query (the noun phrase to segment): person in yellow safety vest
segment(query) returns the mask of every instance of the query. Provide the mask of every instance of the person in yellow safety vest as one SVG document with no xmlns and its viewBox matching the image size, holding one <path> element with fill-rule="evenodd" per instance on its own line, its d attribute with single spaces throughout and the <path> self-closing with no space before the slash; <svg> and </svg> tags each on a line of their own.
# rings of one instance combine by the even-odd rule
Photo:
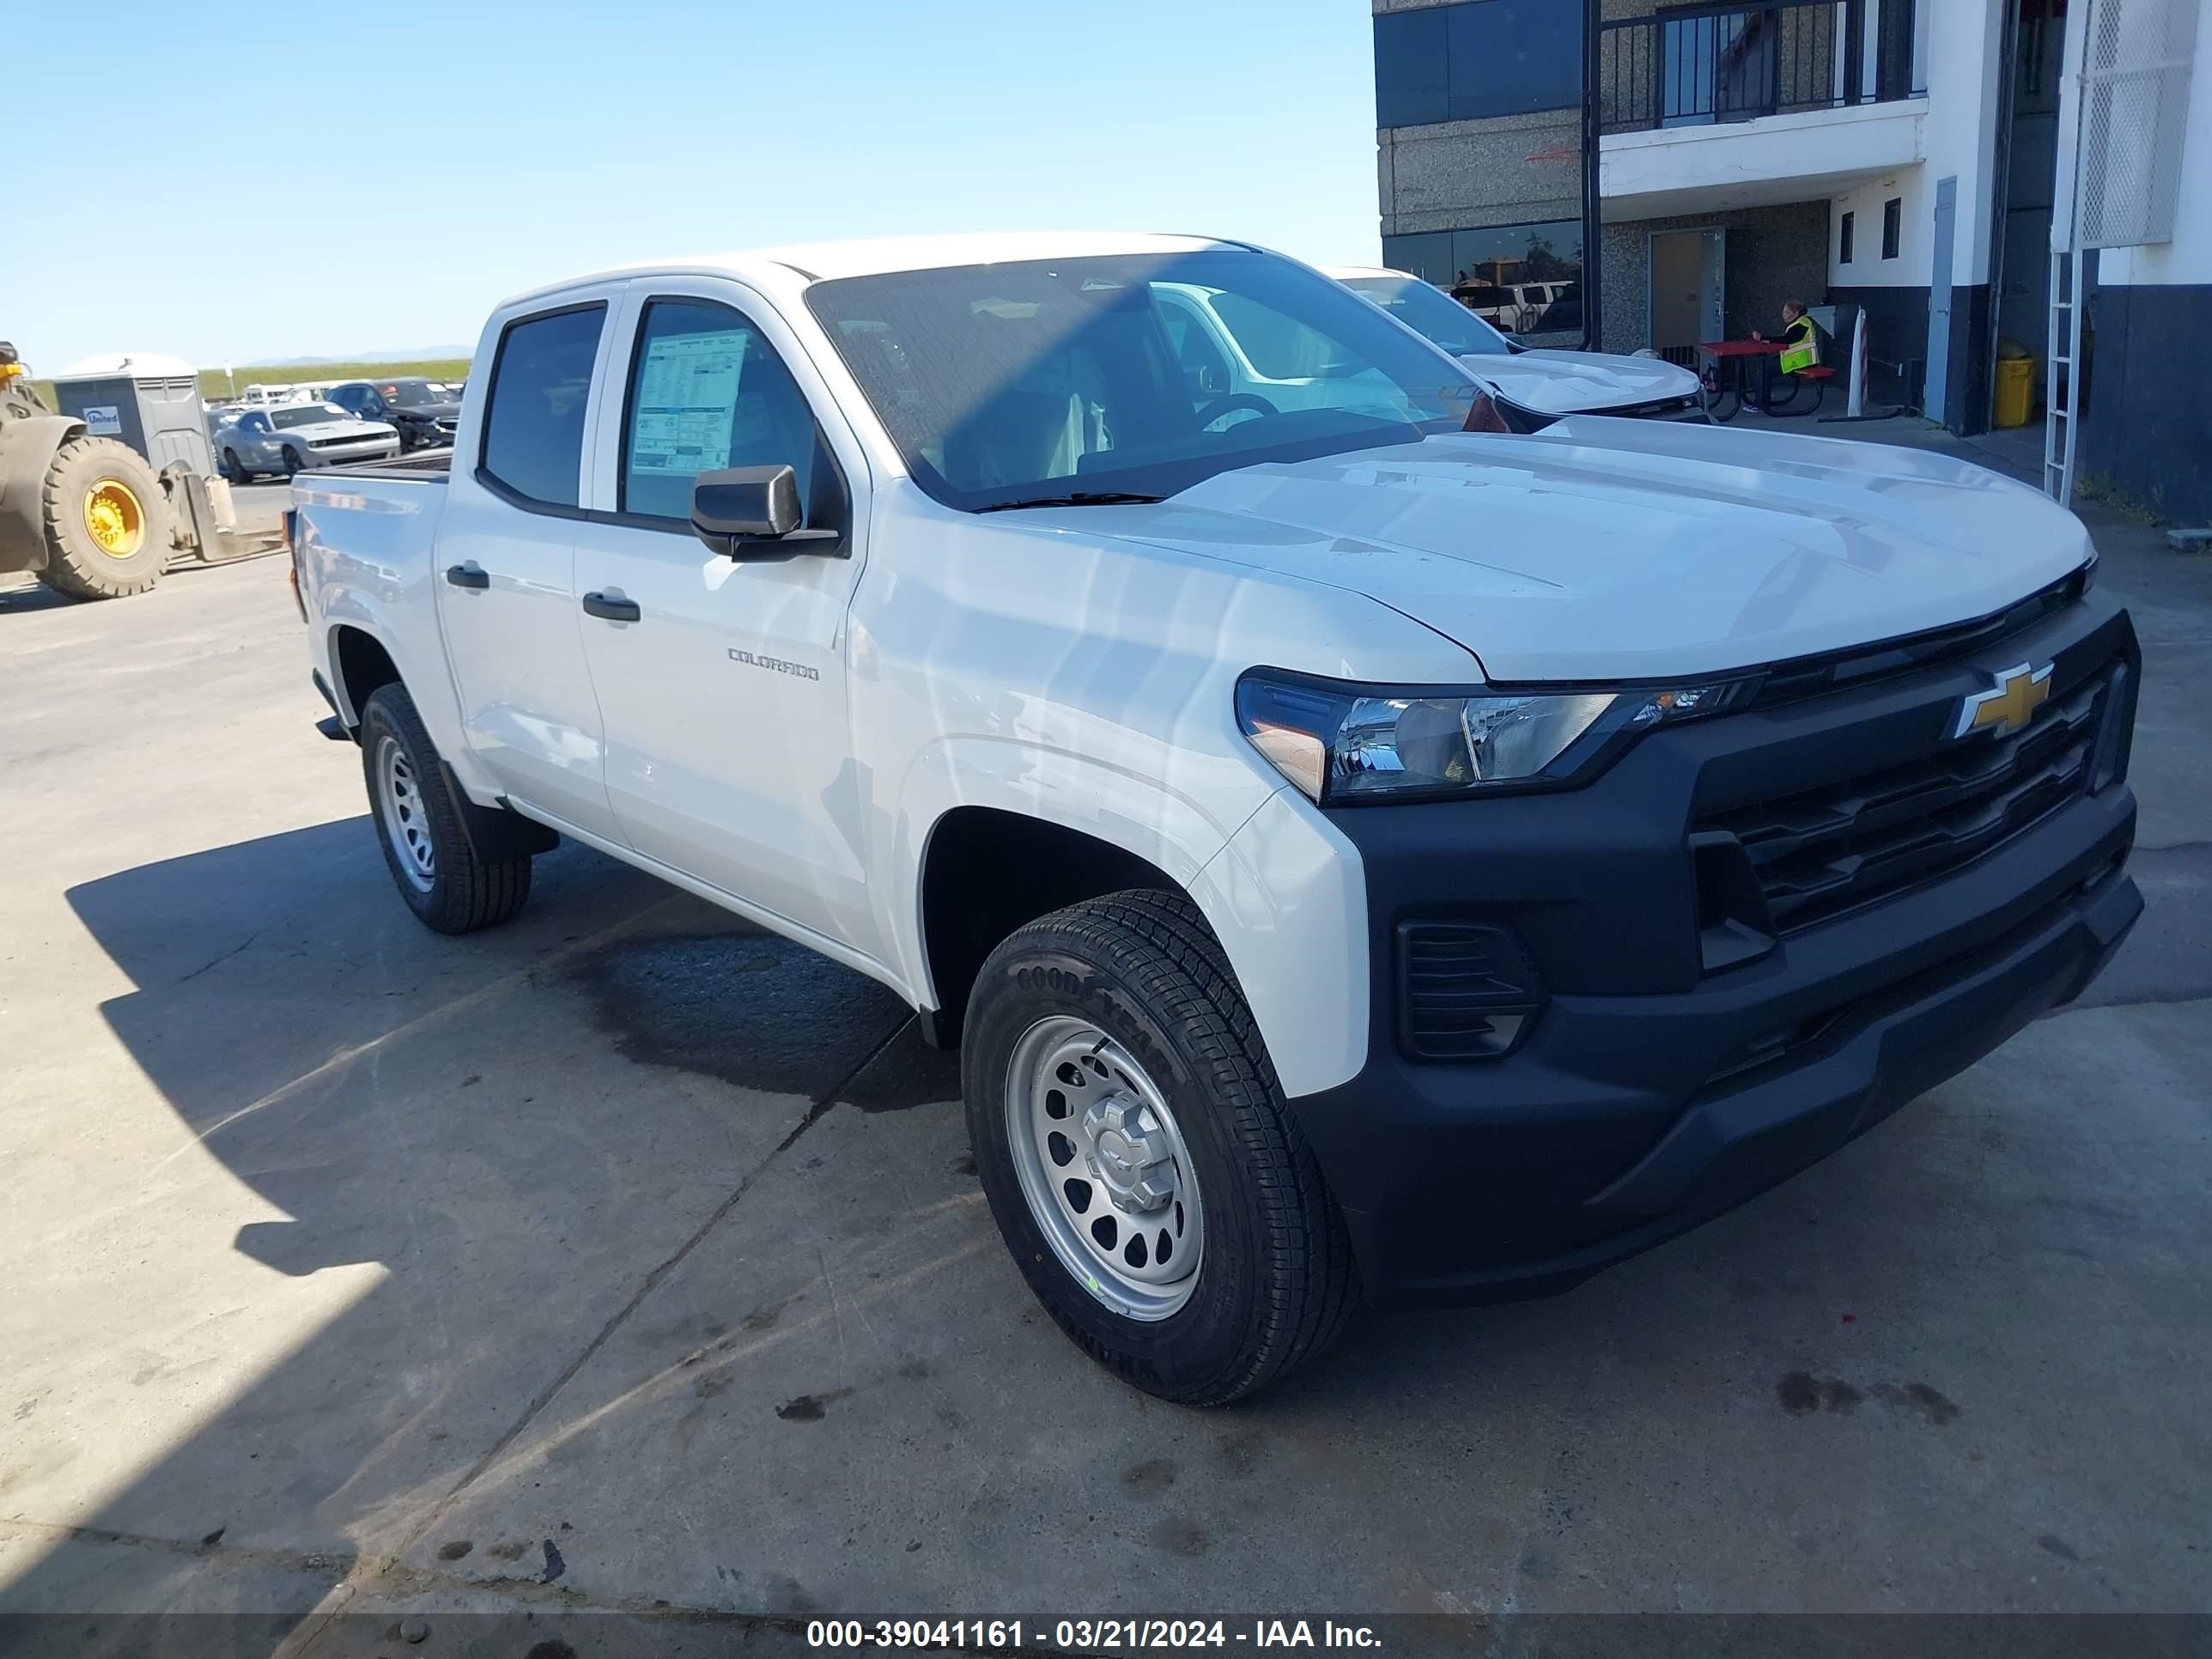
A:
<svg viewBox="0 0 2212 1659">
<path fill-rule="evenodd" d="M 1783 374 L 1794 374 L 1820 364 L 1820 337 L 1817 325 L 1811 320 L 1802 302 L 1793 299 L 1786 301 L 1783 308 L 1784 331 L 1780 337 L 1784 349 L 1779 357 L 1778 368 Z M 1754 331 L 1752 338 L 1760 340 L 1765 337 Z"/>
</svg>

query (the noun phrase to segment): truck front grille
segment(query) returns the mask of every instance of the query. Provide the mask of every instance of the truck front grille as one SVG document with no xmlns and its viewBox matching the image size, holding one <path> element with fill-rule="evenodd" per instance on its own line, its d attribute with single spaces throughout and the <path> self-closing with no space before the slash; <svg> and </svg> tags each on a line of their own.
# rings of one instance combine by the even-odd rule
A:
<svg viewBox="0 0 2212 1659">
<path fill-rule="evenodd" d="M 1707 815 L 1697 828 L 1734 836 L 1747 853 L 1777 933 L 1788 934 L 1954 872 L 2001 847 L 2089 788 L 2105 701 L 2113 693 L 2115 663 L 2045 702 L 2023 729 L 2002 739 L 1971 738 L 1943 744 L 1933 752 L 1839 781 Z"/>
</svg>

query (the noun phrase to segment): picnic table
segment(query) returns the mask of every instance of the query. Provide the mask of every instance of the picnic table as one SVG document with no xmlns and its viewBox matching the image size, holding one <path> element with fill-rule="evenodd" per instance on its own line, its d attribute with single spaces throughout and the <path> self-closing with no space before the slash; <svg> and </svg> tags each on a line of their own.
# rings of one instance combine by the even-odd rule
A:
<svg viewBox="0 0 2212 1659">
<path fill-rule="evenodd" d="M 1696 349 L 1701 358 L 1710 357 L 1715 362 L 1716 390 L 1723 365 L 1726 365 L 1739 403 L 1766 413 L 1772 400 L 1773 369 L 1784 347 L 1779 341 L 1743 339 L 1699 343 Z M 1746 374 L 1753 358 L 1759 359 L 1759 393 L 1755 402 L 1746 392 Z"/>
</svg>

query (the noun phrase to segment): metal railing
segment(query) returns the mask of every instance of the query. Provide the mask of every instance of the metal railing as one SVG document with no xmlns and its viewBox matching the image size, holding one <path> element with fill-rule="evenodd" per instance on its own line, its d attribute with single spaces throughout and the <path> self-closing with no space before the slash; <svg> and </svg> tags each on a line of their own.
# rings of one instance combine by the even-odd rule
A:
<svg viewBox="0 0 2212 1659">
<path fill-rule="evenodd" d="M 1601 129 L 1606 133 L 1736 122 L 1782 112 L 1841 107 L 1917 95 L 1912 68 L 1914 0 L 1762 0 L 1762 3 L 1672 8 L 1645 17 L 1606 23 L 1599 40 L 1598 87 Z M 1871 38 L 1867 25 L 1870 10 L 1875 21 Z"/>
</svg>

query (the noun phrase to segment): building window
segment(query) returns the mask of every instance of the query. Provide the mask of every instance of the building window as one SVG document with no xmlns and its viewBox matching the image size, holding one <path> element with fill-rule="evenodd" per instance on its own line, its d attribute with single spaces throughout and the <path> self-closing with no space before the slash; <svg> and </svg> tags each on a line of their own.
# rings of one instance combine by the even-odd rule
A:
<svg viewBox="0 0 2212 1659">
<path fill-rule="evenodd" d="M 1581 330 L 1582 226 L 1579 221 L 1559 221 L 1388 236 L 1382 239 L 1383 263 L 1445 289 L 1499 329 L 1515 332 L 1559 332 Z"/>
<path fill-rule="evenodd" d="M 1855 228 L 1855 211 L 1847 211 L 1841 215 L 1838 261 L 1839 264 L 1847 265 L 1852 263 L 1854 256 Z"/>
<path fill-rule="evenodd" d="M 1662 104 L 1660 126 L 1669 127 L 1742 120 L 1775 112 L 1778 100 L 1776 45 L 1779 15 L 1762 10 L 1737 10 L 1661 19 Z"/>
<path fill-rule="evenodd" d="M 1899 258 L 1901 238 L 1901 198 L 1891 198 L 1884 204 L 1881 258 L 1885 260 Z"/>
<path fill-rule="evenodd" d="M 1461 0 L 1455 3 L 1376 15 L 1373 20 L 1377 125 L 1382 129 L 1577 106 L 1583 101 L 1581 7 L 1552 0 Z"/>
</svg>

